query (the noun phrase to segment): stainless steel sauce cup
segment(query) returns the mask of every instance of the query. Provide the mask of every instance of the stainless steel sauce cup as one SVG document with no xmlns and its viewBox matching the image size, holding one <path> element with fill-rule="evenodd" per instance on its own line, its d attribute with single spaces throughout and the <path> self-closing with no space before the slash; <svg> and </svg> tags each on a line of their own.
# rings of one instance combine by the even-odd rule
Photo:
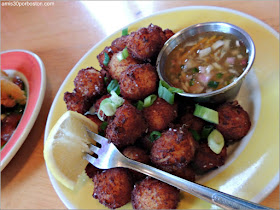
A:
<svg viewBox="0 0 280 210">
<path fill-rule="evenodd" d="M 156 64 L 159 77 L 166 82 L 171 86 L 172 86 L 166 77 L 164 70 L 165 63 L 169 54 L 175 47 L 184 42 L 185 42 L 188 37 L 196 35 L 201 33 L 208 32 L 219 32 L 231 34 L 235 36 L 244 43 L 247 49 L 249 57 L 248 60 L 248 64 L 244 71 L 238 78 L 228 85 L 220 89 L 211 92 L 205 93 L 196 94 L 188 93 L 178 93 L 182 96 L 187 97 L 195 102 L 204 103 L 221 103 L 232 100 L 236 97 L 240 89 L 242 83 L 245 77 L 250 70 L 253 64 L 255 57 L 255 46 L 253 41 L 249 34 L 241 28 L 231 24 L 223 22 L 206 22 L 204 23 L 200 23 L 186 28 L 178 32 L 171 37 L 164 45 L 158 56 Z"/>
</svg>

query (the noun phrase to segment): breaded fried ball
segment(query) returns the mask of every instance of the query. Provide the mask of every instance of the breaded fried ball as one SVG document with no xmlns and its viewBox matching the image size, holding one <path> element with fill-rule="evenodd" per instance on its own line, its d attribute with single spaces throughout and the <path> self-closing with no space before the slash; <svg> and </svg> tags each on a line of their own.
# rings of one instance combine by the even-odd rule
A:
<svg viewBox="0 0 280 210">
<path fill-rule="evenodd" d="M 155 179 L 151 178 L 152 177 L 147 177 L 147 178 L 136 184 L 132 192 L 132 198 L 131 198 L 133 209 L 176 209 L 178 205 L 180 199 L 179 197 L 179 193 L 180 191 L 174 187 Z"/>
<path fill-rule="evenodd" d="M 197 141 L 196 143 L 191 133 L 186 130 L 176 129 L 171 129 L 170 129 L 162 133 L 161 137 L 156 140 L 151 150 L 150 156 L 152 163 L 159 167 L 176 167 L 178 168 L 186 166 L 189 162 L 193 160 L 197 146 Z"/>
<path fill-rule="evenodd" d="M 170 104 L 163 99 L 158 97 L 151 106 L 148 107 L 143 109 L 144 118 L 145 118 L 149 126 L 149 131 L 161 131 L 167 128 L 170 123 L 177 117 L 177 107 L 175 104 L 173 105 Z"/>
<path fill-rule="evenodd" d="M 141 148 L 134 146 L 129 146 L 124 149 L 122 153 L 127 157 L 130 159 L 146 164 L 147 164 L 151 161 L 150 160 L 149 156 L 146 151 Z M 147 176 L 146 175 L 132 170 L 130 170 L 133 177 L 135 181 L 143 179 Z"/>
<path fill-rule="evenodd" d="M 198 148 L 193 162 L 192 165 L 195 170 L 196 173 L 201 174 L 202 174 L 212 169 L 214 169 L 221 166 L 225 164 L 225 162 L 227 155 L 226 147 L 224 146 L 220 153 L 218 154 L 214 153 L 210 148 L 207 143 L 201 143 Z"/>
<path fill-rule="evenodd" d="M 157 90 L 158 82 L 158 76 L 155 69 L 152 65 L 147 63 L 148 64 L 142 64 L 130 65 L 125 71 L 121 73 L 120 78 L 120 82 L 119 80 L 121 94 L 124 98 L 134 100 L 140 100 L 145 98 L 153 93 Z"/>
<path fill-rule="evenodd" d="M 186 110 L 188 111 L 181 117 L 180 122 L 182 124 L 188 128 L 192 129 L 198 132 L 199 133 L 201 132 L 203 128 L 206 123 L 205 121 L 200 118 L 197 117 L 193 115 L 194 109 L 194 107 L 190 107 Z"/>
<path fill-rule="evenodd" d="M 117 59 L 118 53 L 122 53 L 121 51 L 117 53 L 115 53 L 113 54 L 111 59 L 108 65 L 108 71 L 110 75 L 113 79 L 120 80 L 120 76 L 122 72 L 123 72 L 127 69 L 129 65 L 139 64 L 140 62 L 132 57 L 133 56 L 128 56 L 127 58 L 120 61 L 119 62 L 118 57 Z"/>
<path fill-rule="evenodd" d="M 105 85 L 104 78 L 100 71 L 97 70 L 91 67 L 89 68 L 88 68 L 80 70 L 74 80 L 75 89 L 77 93 L 81 94 L 82 96 L 91 98 L 91 97 L 102 94 L 106 90 Z"/>
<path fill-rule="evenodd" d="M 217 109 L 219 116 L 219 123 L 216 127 L 222 134 L 224 137 L 226 142 L 229 143 L 235 142 L 241 139 L 245 136 L 246 136 L 251 126 L 251 122 L 248 113 L 239 105 L 237 101 L 232 101 L 234 102 L 229 102 L 222 105 Z"/>
<path fill-rule="evenodd" d="M 103 125 L 103 121 L 100 120 L 97 115 L 86 114 L 85 116 L 88 118 L 98 126 L 98 132 L 103 132 L 103 130 L 101 128 L 102 123 Z"/>
<path fill-rule="evenodd" d="M 97 58 L 99 62 L 100 67 L 103 69 L 108 70 L 109 68 L 108 64 L 105 65 L 104 63 L 105 59 L 105 52 L 108 56 L 110 61 L 114 53 L 117 53 L 119 51 L 116 47 L 112 46 L 106 46 L 102 52 L 98 55 L 97 54 Z"/>
<path fill-rule="evenodd" d="M 65 92 L 64 95 L 64 100 L 66 104 L 67 108 L 67 110 L 74 111 L 83 114 L 88 111 L 92 104 L 90 100 L 86 97 L 83 97 L 81 94 L 77 93 L 75 91 L 71 93 L 69 92 Z"/>
<path fill-rule="evenodd" d="M 129 145 L 134 144 L 137 139 L 145 132 L 146 128 L 145 120 L 142 116 L 142 115 L 141 111 L 137 110 L 134 106 L 128 103 L 127 103 L 118 108 L 115 114 L 115 118 L 110 122 L 109 123 L 106 130 L 106 137 L 118 147 L 120 148 Z"/>
<path fill-rule="evenodd" d="M 133 189 L 133 184 L 131 179 L 131 175 L 129 173 L 127 169 L 121 168 L 113 168 L 103 171 L 102 173 L 98 173 L 94 176 L 93 180 L 94 184 L 94 188 L 93 197 L 99 200 L 99 202 L 109 208 L 113 209 L 118 208 L 128 203 L 131 199 L 131 193 Z"/>
<path fill-rule="evenodd" d="M 151 24 L 146 28 L 141 28 L 135 32 L 133 32 L 128 36 L 127 41 L 127 47 L 128 51 L 132 54 L 133 57 L 140 60 L 147 61 L 157 56 L 157 55 L 161 49 L 164 43 L 167 39 L 164 33 L 160 27 L 152 24 Z"/>
<path fill-rule="evenodd" d="M 117 51 L 122 51 L 127 45 L 127 39 L 129 35 L 125 35 L 127 36 L 122 36 L 114 40 L 111 44 L 111 46 L 116 48 L 119 50 Z"/>
<path fill-rule="evenodd" d="M 101 173 L 102 171 L 102 169 L 100 169 L 94 166 L 90 163 L 88 163 L 85 169 L 85 171 L 87 175 L 90 179 L 93 179 L 94 177 L 97 173 Z"/>
</svg>

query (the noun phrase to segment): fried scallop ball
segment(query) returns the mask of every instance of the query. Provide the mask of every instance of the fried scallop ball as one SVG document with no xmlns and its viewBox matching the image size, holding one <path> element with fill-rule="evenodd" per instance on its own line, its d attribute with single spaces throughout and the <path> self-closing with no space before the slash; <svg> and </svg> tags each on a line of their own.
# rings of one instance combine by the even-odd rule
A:
<svg viewBox="0 0 280 210">
<path fill-rule="evenodd" d="M 171 166 L 166 166 L 162 167 L 161 165 L 160 169 L 164 171 L 165 171 L 174 175 L 190 181 L 195 181 L 195 172 L 192 167 L 191 167 L 189 163 L 188 165 L 183 167 Z"/>
<path fill-rule="evenodd" d="M 93 197 L 99 200 L 99 202 L 109 208 L 113 209 L 118 208 L 128 203 L 131 199 L 131 193 L 133 189 L 133 183 L 130 175 L 127 169 L 121 168 L 113 168 L 103 171 L 102 173 L 98 173 L 94 176 L 93 180 L 94 184 L 94 188 Z"/>
<path fill-rule="evenodd" d="M 175 167 L 179 168 L 187 166 L 188 163 L 193 160 L 197 146 L 197 144 L 194 139 L 191 133 L 186 130 L 176 129 L 171 129 L 170 129 L 162 133 L 161 137 L 156 140 L 151 150 L 150 156 L 152 163 L 159 167 Z"/>
<path fill-rule="evenodd" d="M 149 156 L 146 151 L 141 148 L 134 146 L 129 146 L 124 149 L 122 153 L 127 157 L 130 159 L 146 164 L 147 164 L 151 161 L 150 160 Z M 133 177 L 135 181 L 143 179 L 147 176 L 146 175 L 132 170 L 130 170 Z"/>
<path fill-rule="evenodd" d="M 121 51 L 117 53 L 114 53 L 112 56 L 112 57 L 109 62 L 108 67 L 109 67 L 108 70 L 109 73 L 112 78 L 118 80 L 119 82 L 121 73 L 125 71 L 130 65 L 139 64 L 140 62 L 132 57 L 133 56 L 128 56 L 127 58 L 120 61 L 119 61 L 117 57 L 119 53 L 123 53 Z"/>
<path fill-rule="evenodd" d="M 146 28 L 141 28 L 135 32 L 133 32 L 128 36 L 127 41 L 127 47 L 128 51 L 132 54 L 132 56 L 139 60 L 148 61 L 154 57 L 156 57 L 159 52 L 167 39 L 166 35 L 165 34 L 160 27 L 152 24 L 151 24 Z M 168 34 L 170 33 L 165 33 Z"/>
<path fill-rule="evenodd" d="M 87 97 L 83 97 L 81 94 L 77 93 L 75 91 L 71 93 L 69 92 L 65 92 L 64 95 L 64 100 L 66 104 L 67 108 L 67 110 L 74 111 L 83 114 L 88 111 L 91 106 L 92 103 L 91 102 Z"/>
<path fill-rule="evenodd" d="M 193 107 L 189 107 L 187 110 L 187 112 L 181 117 L 180 122 L 182 124 L 188 128 L 192 129 L 198 132 L 199 133 L 201 132 L 205 124 L 206 124 L 204 120 L 193 115 L 194 109 Z"/>
<path fill-rule="evenodd" d="M 246 136 L 251 126 L 251 122 L 248 113 L 239 105 L 237 101 L 232 101 L 234 102 L 229 102 L 222 105 L 217 109 L 219 116 L 219 123 L 216 127 L 222 134 L 224 137 L 227 143 L 230 143 L 235 142 L 241 139 L 245 136 Z"/>
<path fill-rule="evenodd" d="M 155 69 L 151 64 L 147 63 L 148 64 L 142 64 L 130 65 L 125 71 L 121 73 L 120 78 L 120 82 L 119 80 L 121 94 L 124 98 L 134 100 L 140 100 L 145 98 L 153 93 L 157 90 L 158 82 L 158 76 Z"/>
<path fill-rule="evenodd" d="M 143 109 L 143 111 L 144 117 L 147 122 L 149 126 L 149 131 L 161 131 L 167 128 L 170 123 L 177 117 L 177 107 L 175 104 L 173 105 L 170 104 L 163 99 L 158 97 L 151 106 L 148 107 Z"/>
<path fill-rule="evenodd" d="M 114 119 L 110 122 L 109 123 L 106 130 L 106 137 L 118 147 L 120 148 L 126 146 L 133 144 L 134 144 L 137 139 L 142 136 L 146 129 L 146 124 L 141 112 L 141 111 L 137 110 L 134 106 L 128 103 L 127 103 L 118 108 L 116 112 Z"/>
<path fill-rule="evenodd" d="M 80 70 L 74 80 L 75 90 L 78 93 L 85 97 L 90 97 L 88 98 L 102 94 L 106 90 L 105 85 L 104 78 L 100 71 L 97 70 L 91 67 L 89 68 L 88 68 Z"/>
<path fill-rule="evenodd" d="M 122 36 L 114 40 L 111 44 L 111 46 L 116 48 L 119 50 L 117 51 L 122 51 L 127 45 L 127 38 L 130 36 L 128 35 L 124 36 Z"/>
<path fill-rule="evenodd" d="M 90 163 L 88 163 L 85 169 L 85 171 L 87 175 L 90 179 L 93 179 L 94 177 L 97 173 L 101 173 L 102 171 L 102 169 L 100 169 L 94 166 Z"/>
<path fill-rule="evenodd" d="M 109 58 L 110 61 L 114 53 L 118 52 L 119 51 L 118 48 L 117 48 L 113 46 L 106 46 L 102 52 L 98 55 L 97 54 L 97 58 L 99 62 L 100 67 L 103 69 L 108 70 L 109 68 L 107 63 L 106 65 L 104 64 L 105 58 L 105 54 L 107 54 Z"/>
<path fill-rule="evenodd" d="M 179 196 L 179 190 L 174 187 L 155 179 L 151 178 L 152 177 L 147 177 L 147 178 L 136 184 L 132 192 L 132 197 L 131 199 L 133 208 L 136 209 L 176 209 L 178 205 L 180 199 Z"/>
<path fill-rule="evenodd" d="M 214 153 L 210 148 L 207 143 L 201 143 L 198 148 L 193 162 L 192 163 L 193 168 L 194 168 L 196 173 L 201 174 L 202 174 L 208 171 L 216 168 L 221 166 L 225 164 L 225 162 L 227 155 L 227 151 L 225 145 L 222 150 L 219 154 Z"/>
</svg>

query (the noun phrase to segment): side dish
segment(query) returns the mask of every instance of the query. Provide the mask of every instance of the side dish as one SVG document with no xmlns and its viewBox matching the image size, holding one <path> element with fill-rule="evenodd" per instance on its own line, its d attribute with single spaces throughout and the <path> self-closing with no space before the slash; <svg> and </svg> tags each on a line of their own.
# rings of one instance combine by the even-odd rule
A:
<svg viewBox="0 0 280 210">
<path fill-rule="evenodd" d="M 219 32 L 205 32 L 193 36 L 186 39 L 185 42 L 177 46 L 170 54 L 167 59 L 164 71 L 169 82 L 174 86 L 182 89 L 187 93 L 204 93 L 223 88 L 231 83 L 241 75 L 248 63 L 248 52 L 243 42 L 233 35 Z"/>
<path fill-rule="evenodd" d="M 1 70 L 1 147 L 2 149 L 9 140 L 13 134 L 23 114 L 26 102 L 26 95 L 24 82 L 22 81 L 20 77 L 16 76 L 11 78 L 6 72 Z"/>
<path fill-rule="evenodd" d="M 63 97 L 68 110 L 74 111 L 86 116 L 98 125 L 99 133 L 109 139 L 127 157 L 153 166 L 188 180 L 195 181 L 198 174 L 204 174 L 225 164 L 228 146 L 242 139 L 249 131 L 251 124 L 248 113 L 235 101 L 213 106 L 208 108 L 204 105 L 188 102 L 185 98 L 175 94 L 183 90 L 170 86 L 159 78 L 156 72 L 155 63 L 157 56 L 164 44 L 174 33 L 170 29 L 163 30 L 158 26 L 152 24 L 145 28 L 141 28 L 135 32 L 127 33 L 115 40 L 100 53 L 97 57 L 102 69 L 99 71 L 92 67 L 80 70 L 74 80 L 75 87 L 72 92 L 66 92 Z M 231 37 L 224 37 L 220 35 L 209 34 L 201 39 L 196 37 L 184 46 L 179 46 L 170 58 L 168 66 L 170 79 L 177 82 L 173 85 L 186 91 L 197 92 L 209 91 L 209 83 L 213 84 L 211 89 L 221 88 L 241 73 L 246 61 L 246 50 L 242 44 Z M 93 197 L 108 208 L 118 208 L 131 201 L 134 209 L 175 209 L 180 201 L 179 190 L 165 183 L 127 169 L 121 168 L 102 170 L 88 164 L 85 170 L 94 183 Z M 187 89 L 181 85 L 182 82 L 187 83 Z M 203 84 L 198 81 L 204 77 Z M 174 62 L 174 58 L 181 60 Z"/>
</svg>

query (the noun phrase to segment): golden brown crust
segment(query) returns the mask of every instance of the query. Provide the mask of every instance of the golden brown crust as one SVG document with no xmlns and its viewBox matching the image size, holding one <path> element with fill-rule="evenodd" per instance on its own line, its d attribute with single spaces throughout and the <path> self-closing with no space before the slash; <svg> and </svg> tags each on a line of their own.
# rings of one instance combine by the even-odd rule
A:
<svg viewBox="0 0 280 210">
<path fill-rule="evenodd" d="M 147 177 L 147 178 L 140 182 L 136 184 L 132 192 L 132 199 L 131 197 L 133 208 L 136 209 L 176 209 L 179 202 L 179 190 L 169 185 L 158 180 L 153 179 L 149 177 Z"/>
<path fill-rule="evenodd" d="M 155 92 L 156 92 L 158 84 L 158 76 L 154 67 L 150 64 L 136 64 L 134 65 L 130 65 L 120 76 L 120 86 L 121 94 L 124 98 L 132 100 L 140 100 L 145 98 Z"/>
<path fill-rule="evenodd" d="M 127 45 L 127 38 L 130 36 L 128 35 L 124 36 L 122 36 L 118 38 L 115 39 L 111 44 L 111 46 L 116 48 L 120 51 L 122 51 Z"/>
<path fill-rule="evenodd" d="M 197 144 L 193 138 L 191 133 L 187 131 L 184 131 L 180 129 L 170 129 L 165 131 L 160 138 L 156 140 L 151 150 L 150 156 L 152 163 L 159 167 L 175 167 L 179 168 L 187 166 L 188 163 L 193 160 L 197 146 Z"/>
<path fill-rule="evenodd" d="M 69 92 L 65 92 L 64 95 L 64 100 L 66 104 L 67 108 L 67 110 L 74 111 L 83 114 L 88 111 L 91 105 L 91 103 L 89 99 L 80 95 L 81 94 L 77 93 L 75 91 L 71 93 Z"/>
<path fill-rule="evenodd" d="M 106 137 L 118 147 L 123 147 L 129 145 L 134 144 L 137 139 L 144 133 L 146 129 L 146 125 L 143 117 L 140 111 L 130 104 L 127 103 L 118 108 L 115 114 L 115 118 L 109 124 L 106 130 Z"/>
<path fill-rule="evenodd" d="M 167 39 L 164 33 L 160 27 L 152 24 L 151 24 L 146 28 L 141 28 L 135 32 L 132 32 L 127 39 L 127 47 L 128 51 L 132 54 L 132 56 L 140 60 L 146 61 L 150 60 L 154 57 L 156 57 L 162 47 L 164 43 Z"/>
<path fill-rule="evenodd" d="M 93 179 L 94 183 L 94 188 L 93 197 L 99 200 L 99 202 L 109 208 L 115 209 L 120 207 L 124 205 L 130 201 L 131 197 L 131 193 L 133 189 L 133 185 L 130 174 L 127 170 L 128 169 L 120 168 L 115 168 L 107 170 L 106 170 L 101 173 L 97 173 L 94 177 Z"/>
<path fill-rule="evenodd" d="M 119 62 L 118 57 L 117 59 L 118 53 L 114 53 L 112 56 L 110 61 L 108 65 L 108 71 L 112 78 L 118 80 L 118 81 L 120 80 L 120 76 L 122 72 L 123 72 L 127 69 L 129 65 L 139 64 L 140 62 L 129 55 L 127 58 L 120 61 Z M 118 52 L 121 53 L 123 52 Z"/>
<path fill-rule="evenodd" d="M 88 68 L 80 70 L 74 80 L 75 90 L 76 92 L 80 94 L 84 97 L 92 98 L 93 97 L 104 93 L 105 91 L 105 85 L 104 78 L 100 71 L 97 70 L 91 67 L 89 68 Z"/>
<path fill-rule="evenodd" d="M 222 134 L 224 137 L 227 143 L 231 143 L 239 140 L 243 138 L 247 134 L 250 129 L 251 125 L 251 122 L 248 113 L 239 105 L 237 101 L 233 101 L 235 102 L 229 102 L 224 104 L 220 106 L 217 110 L 219 114 L 219 123 L 216 127 Z"/>
<path fill-rule="evenodd" d="M 197 150 L 194 160 L 192 164 L 197 174 L 198 173 L 199 174 L 204 173 L 212 169 L 214 169 L 220 166 L 224 165 L 227 156 L 227 152 L 226 147 L 223 147 L 223 148 L 220 154 L 217 154 L 213 152 L 207 144 L 208 143 L 202 143 Z"/>
<path fill-rule="evenodd" d="M 143 111 L 144 117 L 147 122 L 149 126 L 149 131 L 161 131 L 167 128 L 170 123 L 177 117 L 177 107 L 176 105 L 172 105 L 168 103 L 163 99 L 158 97 L 152 105 L 148 107 L 143 109 Z"/>
<path fill-rule="evenodd" d="M 106 46 L 102 52 L 98 55 L 97 54 L 97 58 L 99 62 L 100 67 L 103 69 L 107 70 L 109 69 L 108 64 L 106 66 L 104 63 L 105 57 L 105 53 L 107 53 L 109 57 L 109 60 L 111 60 L 113 54 L 118 52 L 118 49 L 116 47 L 112 46 Z"/>
</svg>

